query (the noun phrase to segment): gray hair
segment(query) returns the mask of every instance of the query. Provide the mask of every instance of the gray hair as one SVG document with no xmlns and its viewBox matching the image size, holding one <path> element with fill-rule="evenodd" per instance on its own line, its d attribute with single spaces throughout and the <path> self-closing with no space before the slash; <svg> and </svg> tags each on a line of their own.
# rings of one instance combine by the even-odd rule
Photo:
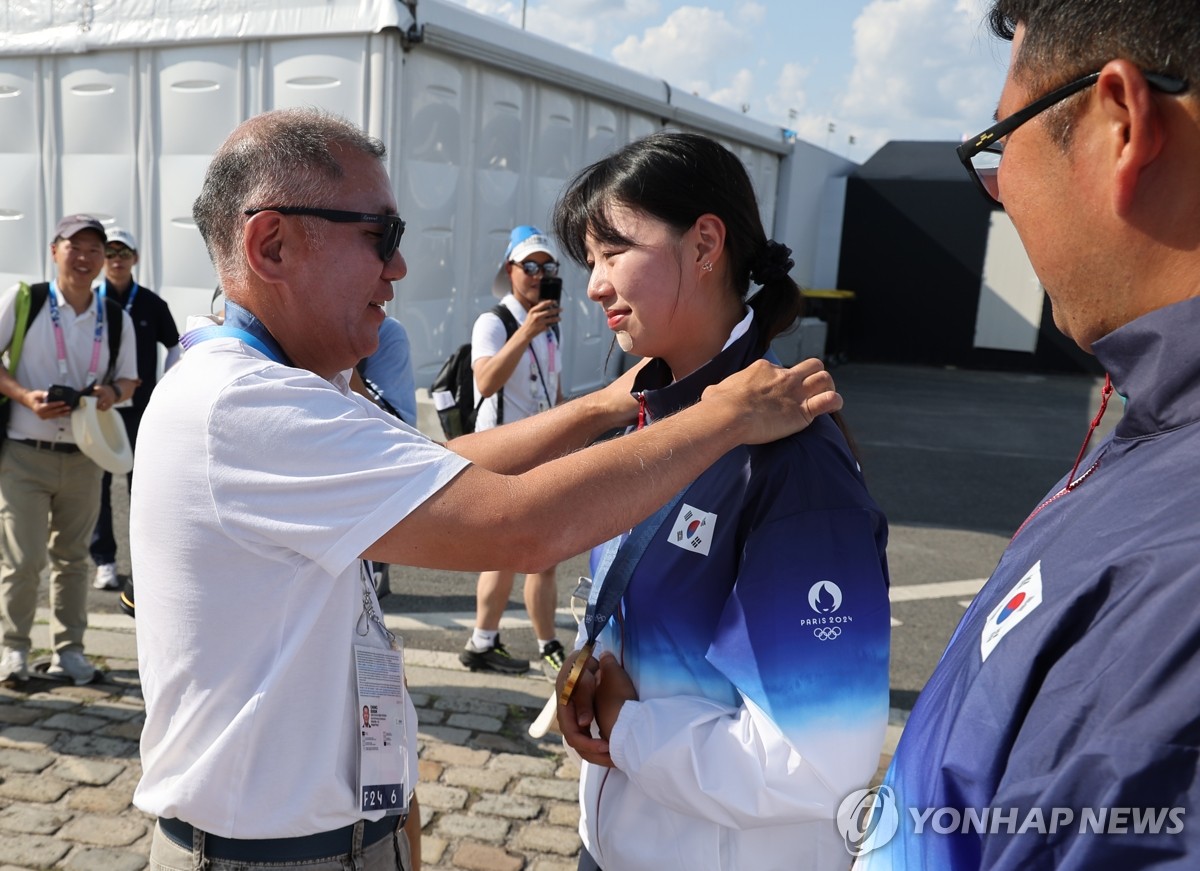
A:
<svg viewBox="0 0 1200 871">
<path fill-rule="evenodd" d="M 239 125 L 218 150 L 208 168 L 200 194 L 193 206 L 193 216 L 223 285 L 245 279 L 248 268 L 241 250 L 246 209 L 271 205 L 320 206 L 336 188 L 344 173 L 334 152 L 339 149 L 356 150 L 382 160 L 387 151 L 384 145 L 341 117 L 315 109 L 280 109 L 258 115 Z M 318 247 L 323 239 L 320 223 L 315 219 L 303 218 L 307 242 Z"/>
</svg>

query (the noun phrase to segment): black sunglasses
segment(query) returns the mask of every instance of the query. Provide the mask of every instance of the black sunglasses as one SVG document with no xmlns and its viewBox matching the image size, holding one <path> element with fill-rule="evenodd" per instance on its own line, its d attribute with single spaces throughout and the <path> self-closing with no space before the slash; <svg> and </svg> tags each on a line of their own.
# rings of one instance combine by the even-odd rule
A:
<svg viewBox="0 0 1200 871">
<path fill-rule="evenodd" d="M 959 146 L 956 150 L 960 160 L 985 197 L 994 203 L 1003 206 L 998 189 L 998 170 L 1004 150 L 1003 139 L 1023 124 L 1054 105 L 1097 82 L 1101 72 L 1094 72 L 1050 92 Z M 1142 73 L 1148 84 L 1155 89 L 1168 94 L 1179 94 L 1188 88 L 1186 80 L 1154 73 Z"/>
<path fill-rule="evenodd" d="M 318 208 L 283 206 L 269 206 L 245 210 L 245 215 L 252 216 L 261 212 L 272 211 L 285 215 L 310 216 L 337 223 L 368 223 L 382 225 L 384 230 L 379 240 L 377 250 L 379 257 L 386 265 L 397 251 L 406 226 L 404 220 L 394 215 L 364 213 Z"/>
<path fill-rule="evenodd" d="M 542 264 L 532 261 L 524 261 L 522 262 L 510 261 L 514 265 L 519 267 L 530 277 L 534 276 L 541 272 L 547 277 L 554 277 L 558 274 L 559 264 L 553 260 Z"/>
</svg>

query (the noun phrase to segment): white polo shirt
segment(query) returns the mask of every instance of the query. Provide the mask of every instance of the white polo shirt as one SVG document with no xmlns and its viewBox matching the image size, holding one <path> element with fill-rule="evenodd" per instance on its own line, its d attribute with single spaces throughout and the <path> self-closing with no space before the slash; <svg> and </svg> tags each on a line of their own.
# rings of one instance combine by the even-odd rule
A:
<svg viewBox="0 0 1200 871">
<path fill-rule="evenodd" d="M 56 296 L 66 348 L 67 378 L 63 379 L 59 367 L 49 299 L 28 325 L 21 356 L 14 377 L 24 388 L 44 390 L 56 383 L 80 390 L 87 385 L 95 337 L 97 295 L 93 291 L 89 307 L 82 313 L 76 313 L 59 291 Z M 70 415 L 44 421 L 22 403 L 14 403 L 8 429 L 8 438 L 74 443 Z M 114 378 L 138 379 L 134 328 L 129 315 L 122 311 L 123 324 Z M 16 316 L 16 297 L 20 285 L 14 285 L 0 294 L 0 349 L 8 349 L 14 336 Z M 97 378 L 102 378 L 109 367 L 108 323 L 101 338 Z"/>
</svg>

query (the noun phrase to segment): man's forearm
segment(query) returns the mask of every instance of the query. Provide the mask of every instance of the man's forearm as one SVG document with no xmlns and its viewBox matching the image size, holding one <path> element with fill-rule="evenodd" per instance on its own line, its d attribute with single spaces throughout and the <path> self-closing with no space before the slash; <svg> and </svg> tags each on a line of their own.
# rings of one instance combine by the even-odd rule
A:
<svg viewBox="0 0 1200 871">
<path fill-rule="evenodd" d="M 613 397 L 599 391 L 514 423 L 457 438 L 447 446 L 483 468 L 505 474 L 518 474 L 547 461 L 586 446 L 603 434 L 628 424 L 631 418 L 632 399 L 625 408 L 610 401 Z"/>
<path fill-rule="evenodd" d="M 26 390 L 7 370 L 0 366 L 0 393 L 9 398 L 16 403 L 23 403 Z"/>
</svg>

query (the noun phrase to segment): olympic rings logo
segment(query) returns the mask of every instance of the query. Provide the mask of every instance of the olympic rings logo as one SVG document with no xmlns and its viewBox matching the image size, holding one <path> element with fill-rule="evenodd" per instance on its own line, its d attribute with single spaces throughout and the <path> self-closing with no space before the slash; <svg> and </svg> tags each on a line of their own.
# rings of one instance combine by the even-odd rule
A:
<svg viewBox="0 0 1200 871">
<path fill-rule="evenodd" d="M 832 640 L 837 638 L 841 635 L 842 629 L 836 625 L 832 627 L 825 627 L 815 628 L 813 631 L 814 636 L 819 640 L 824 641 Z"/>
</svg>

